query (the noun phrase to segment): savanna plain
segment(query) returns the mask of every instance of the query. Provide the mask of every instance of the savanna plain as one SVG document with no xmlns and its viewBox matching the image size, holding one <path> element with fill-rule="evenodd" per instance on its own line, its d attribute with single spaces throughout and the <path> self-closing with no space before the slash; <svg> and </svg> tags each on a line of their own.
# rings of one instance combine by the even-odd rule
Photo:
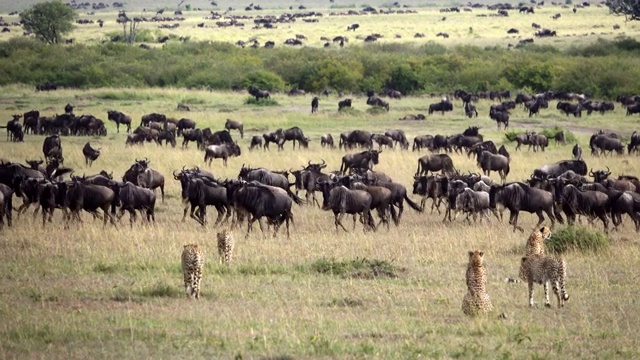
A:
<svg viewBox="0 0 640 360">
<path fill-rule="evenodd" d="M 245 137 L 232 133 L 242 147 L 242 156 L 230 159 L 226 167 L 217 159 L 209 169 L 203 162 L 204 154 L 192 144 L 186 148 L 161 147 L 151 144 L 125 148 L 126 134 L 108 121 L 106 138 L 62 137 L 65 165 L 74 168 L 74 175 L 93 174 L 104 168 L 119 179 L 136 158 L 149 158 L 151 167 L 165 175 L 165 201 L 157 200 L 155 224 L 139 222 L 130 227 L 126 216 L 115 227 L 83 215 L 84 222 L 64 229 L 59 210 L 43 229 L 39 216 L 34 219 L 29 211 L 0 232 L 0 356 L 4 358 L 346 358 L 636 358 L 640 356 L 637 269 L 640 265 L 638 239 L 633 223 L 627 218 L 618 231 L 609 233 L 610 248 L 599 252 L 566 252 L 568 302 L 563 309 L 543 307 L 542 286 L 535 287 L 536 307 L 528 307 L 526 284 L 505 283 L 505 277 L 516 277 L 526 238 L 538 219 L 523 212 L 519 221 L 526 233 L 513 232 L 511 226 L 494 219 L 469 225 L 460 219 L 444 223 L 438 211 L 418 213 L 406 207 L 400 226 L 364 233 L 361 223 L 348 232 L 334 230 L 333 214 L 312 206 L 295 206 L 291 235 L 263 236 L 257 225 L 247 237 L 245 226 L 232 230 L 236 245 L 231 266 L 219 265 L 215 235 L 224 225 L 214 227 L 211 208 L 205 228 L 188 218 L 183 222 L 180 187 L 171 174 L 185 166 L 198 166 L 211 171 L 219 178 L 236 178 L 242 164 L 282 171 L 325 159 L 329 170 L 338 170 L 344 151 L 320 148 L 319 136 L 330 132 L 336 140 L 340 132 L 356 129 L 378 132 L 402 128 L 411 142 L 415 135 L 457 133 L 472 125 L 480 126 L 482 135 L 511 152 L 510 182 L 527 179 L 535 167 L 571 157 L 572 144 L 550 145 L 546 152 L 517 151 L 488 116 L 490 101 L 478 101 L 479 118 L 466 119 L 459 100 L 455 100 L 453 113 L 428 115 L 425 121 L 397 121 L 406 114 L 427 113 L 428 105 L 440 99 L 417 95 L 390 101 L 390 112 L 369 111 L 364 97 L 353 96 L 354 110 L 337 112 L 337 95 L 321 96 L 318 114 L 310 114 L 311 95 L 296 97 L 272 93 L 276 106 L 245 105 L 245 92 L 188 90 L 179 88 L 145 89 L 130 88 L 68 89 L 36 93 L 30 85 L 10 85 L 0 91 L 0 118 L 9 120 L 12 114 L 38 108 L 43 115 L 61 114 L 66 103 L 74 104 L 76 114 L 92 114 L 106 121 L 106 110 L 116 109 L 131 115 L 136 126 L 142 115 L 156 111 L 175 118 L 189 117 L 202 128 L 222 129 L 226 118 L 244 121 Z M 553 103 L 532 119 L 521 107 L 513 110 L 510 130 L 520 131 L 559 127 L 573 134 L 585 150 L 585 161 L 590 169 L 610 168 L 613 174 L 640 174 L 637 155 L 595 157 L 588 154 L 588 138 L 599 129 L 617 131 L 627 138 L 638 125 L 638 116 L 629 117 L 618 104 L 613 112 L 573 118 L 559 113 Z M 468 250 L 484 250 L 488 276 L 487 290 L 495 309 L 489 316 L 469 318 L 461 312 Z M 201 298 L 193 301 L 184 295 L 180 260 L 183 244 L 196 243 L 206 251 Z M 299 125 L 311 139 L 310 148 L 292 151 L 290 142 L 283 151 L 248 150 L 250 136 Z M 385 149 L 376 168 L 406 186 L 413 201 L 420 199 L 411 193 L 417 158 L 424 153 Z M 26 135 L 23 143 L 0 142 L 0 159 L 20 162 L 41 156 L 42 136 Z M 81 149 L 88 140 L 103 153 L 91 168 L 86 167 Z M 452 153 L 454 164 L 461 172 L 479 172 L 474 159 Z M 602 12 L 574 26 L 587 32 L 595 21 L 620 22 Z M 175 110 L 179 102 L 192 108 L 188 113 Z M 468 33 L 468 23 L 456 22 L 460 32 Z M 601 223 L 584 224 L 601 232 Z M 435 16 L 438 9 L 421 10 Z"/>
</svg>

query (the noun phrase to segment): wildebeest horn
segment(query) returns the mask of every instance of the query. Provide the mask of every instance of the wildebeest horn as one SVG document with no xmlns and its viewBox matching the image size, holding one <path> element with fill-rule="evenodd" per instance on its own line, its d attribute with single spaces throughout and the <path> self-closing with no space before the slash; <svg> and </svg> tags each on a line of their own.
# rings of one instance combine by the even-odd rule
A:
<svg viewBox="0 0 640 360">
<path fill-rule="evenodd" d="M 611 173 L 609 168 L 607 165 L 607 172 L 610 176 Z"/>
<path fill-rule="evenodd" d="M 589 174 L 589 176 L 593 176 L 593 171 L 591 167 Z"/>
<path fill-rule="evenodd" d="M 150 162 L 146 156 L 145 159 L 145 163 L 148 163 L 146 164 L 150 163 Z"/>
<path fill-rule="evenodd" d="M 135 161 L 136 163 L 140 162 L 139 159 L 136 158 Z"/>
<path fill-rule="evenodd" d="M 309 159 L 308 164 L 308 166 L 311 166 L 311 163 Z"/>
<path fill-rule="evenodd" d="M 324 159 L 320 159 L 322 160 L 322 165 L 325 165 L 326 163 Z"/>
<path fill-rule="evenodd" d="M 176 175 L 176 170 L 174 170 L 173 173 L 174 178 L 177 180 L 180 178 Z"/>
</svg>

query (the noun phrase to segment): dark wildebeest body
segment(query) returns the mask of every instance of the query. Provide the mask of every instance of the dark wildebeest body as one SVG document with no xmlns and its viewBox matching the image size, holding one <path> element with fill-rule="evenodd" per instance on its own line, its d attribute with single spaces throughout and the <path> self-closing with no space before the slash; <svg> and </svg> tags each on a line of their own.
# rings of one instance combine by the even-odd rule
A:
<svg viewBox="0 0 640 360">
<path fill-rule="evenodd" d="M 353 229 L 355 229 L 356 215 L 360 213 L 361 221 L 366 229 L 370 228 L 375 230 L 375 225 L 370 212 L 371 207 L 372 197 L 369 193 L 363 190 L 350 190 L 342 185 L 338 185 L 327 182 L 320 183 L 320 188 L 323 194 L 323 201 L 322 210 L 332 210 L 334 214 L 334 223 L 337 231 L 339 225 L 345 231 L 347 231 L 342 223 L 342 219 L 345 214 L 354 214 L 353 218 L 354 222 Z"/>
<path fill-rule="evenodd" d="M 431 135 L 419 135 L 414 138 L 413 147 L 412 146 L 412 151 L 416 151 L 416 150 L 420 151 L 423 147 L 424 148 L 432 150 L 434 149 L 434 137 Z"/>
<path fill-rule="evenodd" d="M 446 154 L 434 154 L 422 156 L 418 160 L 418 166 L 415 175 L 418 176 L 424 175 L 428 175 L 429 171 L 433 172 L 438 171 L 442 171 L 442 173 L 451 176 L 455 173 L 455 168 L 452 160 L 450 156 Z"/>
<path fill-rule="evenodd" d="M 203 133 L 202 129 L 185 129 L 182 131 L 183 139 L 182 148 L 187 148 L 189 141 L 194 141 L 196 142 L 199 149 L 203 149 L 204 147 Z"/>
<path fill-rule="evenodd" d="M 430 198 L 433 200 L 431 208 L 431 214 L 434 210 L 434 206 L 441 214 L 440 208 L 439 208 L 443 198 L 446 198 L 447 194 L 446 183 L 447 185 L 447 178 L 436 175 L 431 175 L 427 176 L 421 175 L 423 176 L 414 176 L 413 194 L 420 195 L 422 196 L 420 207 L 424 209 L 427 199 Z"/>
<path fill-rule="evenodd" d="M 395 143 L 400 145 L 401 149 L 407 150 L 409 146 L 409 143 L 407 139 L 404 131 L 400 129 L 395 129 L 393 130 L 389 130 L 385 132 L 385 136 L 387 136 L 391 138 Z"/>
<path fill-rule="evenodd" d="M 240 156 L 241 152 L 240 147 L 235 143 L 228 143 L 220 145 L 211 145 L 206 147 L 205 152 L 204 162 L 211 166 L 212 159 L 222 158 L 224 166 L 227 166 L 227 158 L 235 156 Z"/>
<path fill-rule="evenodd" d="M 250 94 L 255 97 L 256 101 L 258 101 L 262 99 L 267 99 L 271 98 L 269 92 L 265 90 L 261 90 L 253 86 L 249 86 L 247 90 L 249 94 Z"/>
<path fill-rule="evenodd" d="M 495 111 L 490 113 L 490 118 L 496 121 L 498 129 L 499 131 L 500 127 L 500 123 L 504 125 L 504 130 L 508 129 L 509 123 L 509 114 L 510 113 L 506 112 Z"/>
<path fill-rule="evenodd" d="M 61 140 L 59 135 L 51 135 L 44 138 L 42 150 L 45 158 L 48 164 L 52 159 L 56 159 L 60 164 L 64 164 L 64 160 L 62 151 Z"/>
<path fill-rule="evenodd" d="M 533 188 L 526 184 L 522 183 L 511 183 L 511 184 L 500 186 L 492 186 L 490 192 L 490 207 L 495 210 L 497 201 L 501 203 L 510 211 L 510 217 L 509 224 L 514 225 L 514 231 L 518 229 L 524 232 L 524 229 L 517 225 L 518 217 L 520 211 L 524 211 L 538 214 L 539 222 L 535 225 L 536 229 L 544 220 L 543 212 L 545 212 L 551 221 L 551 227 L 555 226 L 555 216 L 553 212 L 554 197 L 552 193 L 544 190 Z"/>
<path fill-rule="evenodd" d="M 133 226 L 133 224 L 136 220 L 136 210 L 143 211 L 146 213 L 147 222 L 155 221 L 155 208 L 156 196 L 153 191 L 143 187 L 134 185 L 130 182 L 126 182 L 123 184 L 117 184 L 118 189 L 117 193 L 117 197 L 120 203 L 120 210 L 117 218 L 120 220 L 127 210 L 130 215 L 130 225 Z"/>
<path fill-rule="evenodd" d="M 278 146 L 282 148 L 284 144 L 284 142 L 289 141 L 293 141 L 293 148 L 295 151 L 296 140 L 298 143 L 299 150 L 302 146 L 306 148 L 308 147 L 308 139 L 304 135 L 303 131 L 299 127 L 295 126 L 290 128 L 283 131 L 283 137 L 284 141 Z"/>
<path fill-rule="evenodd" d="M 312 100 L 311 105 L 311 112 L 312 114 L 317 112 L 318 111 L 319 103 L 319 99 L 318 97 L 314 97 Z"/>
<path fill-rule="evenodd" d="M 281 129 L 279 129 L 276 131 L 263 134 L 264 142 L 264 147 L 262 148 L 269 150 L 269 144 L 274 142 L 277 146 L 280 151 L 284 142 L 284 135 Z"/>
<path fill-rule="evenodd" d="M 109 211 L 116 200 L 114 191 L 108 187 L 97 185 L 86 185 L 76 179 L 68 186 L 67 191 L 65 204 L 71 213 L 68 217 L 64 228 L 68 228 L 71 218 L 74 217 L 77 221 L 81 221 L 79 214 L 81 210 L 85 210 L 97 217 L 97 210 L 102 209 L 103 223 L 105 226 L 109 218 L 115 226 L 115 222 Z"/>
<path fill-rule="evenodd" d="M 93 149 L 90 144 L 90 142 L 87 142 L 84 146 L 82 150 L 83 154 L 85 158 L 85 164 L 91 167 L 92 163 L 100 156 L 100 150 Z"/>
<path fill-rule="evenodd" d="M 343 144 L 345 148 L 352 148 L 358 145 L 362 147 L 370 148 L 372 147 L 371 134 L 370 132 L 362 130 L 354 130 L 349 132 L 344 143 Z M 342 133 L 341 135 L 341 141 L 342 139 Z"/>
<path fill-rule="evenodd" d="M 528 133 L 529 150 L 532 146 L 535 153 L 539 147 L 544 153 L 546 147 L 548 146 L 548 139 L 545 135 L 533 133 Z"/>
<path fill-rule="evenodd" d="M 342 157 L 342 161 L 340 171 L 342 174 L 346 174 L 349 169 L 359 168 L 372 170 L 374 164 L 375 165 L 378 164 L 380 151 L 376 150 L 368 150 L 358 153 L 347 154 Z"/>
<path fill-rule="evenodd" d="M 240 133 L 242 139 L 244 134 L 243 127 L 243 123 L 240 121 L 229 119 L 227 119 L 225 123 L 225 128 L 228 132 L 229 131 L 233 129 L 238 130 Z"/>
<path fill-rule="evenodd" d="M 328 133 L 321 136 L 320 143 L 323 148 L 326 146 L 332 149 L 335 148 L 334 141 L 332 135 Z"/>
<path fill-rule="evenodd" d="M 501 179 L 502 183 L 505 183 L 507 177 L 510 171 L 509 159 L 505 156 L 498 154 L 492 154 L 491 152 L 479 150 L 477 158 L 477 164 L 483 171 L 486 176 L 490 176 L 491 170 L 498 171 Z"/>
<path fill-rule="evenodd" d="M 189 119 L 185 118 L 181 118 L 176 124 L 177 132 L 177 136 L 181 136 L 186 129 L 194 129 L 196 128 L 196 124 L 194 120 Z"/>
<path fill-rule="evenodd" d="M 586 176 L 588 171 L 586 163 L 582 160 L 563 160 L 552 164 L 544 165 L 534 170 L 533 173 L 534 176 L 540 178 L 552 178 L 557 177 L 569 170 L 573 170 L 576 174 Z"/>
<path fill-rule="evenodd" d="M 475 116 L 476 118 L 478 115 L 478 113 L 475 105 L 471 103 L 466 103 L 464 106 L 464 110 L 467 117 L 471 118 Z"/>
<path fill-rule="evenodd" d="M 40 114 L 38 110 L 31 110 L 24 113 L 23 116 L 24 133 L 29 134 L 29 133 L 34 134 L 38 134 L 39 132 L 38 125 Z"/>
<path fill-rule="evenodd" d="M 428 113 L 430 115 L 437 111 L 441 112 L 443 116 L 445 112 L 453 110 L 453 106 L 451 102 L 446 100 L 441 100 L 440 102 L 432 104 L 429 106 Z"/>
<path fill-rule="evenodd" d="M 145 160 L 138 160 L 127 170 L 123 176 L 123 182 L 130 182 L 138 186 L 150 189 L 155 191 L 156 188 L 160 188 L 162 196 L 162 201 L 164 204 L 164 190 L 165 180 L 163 175 L 157 171 L 148 167 L 150 161 L 145 158 Z"/>
<path fill-rule="evenodd" d="M 375 95 L 372 96 L 368 97 L 367 102 L 366 100 L 367 105 L 374 106 L 382 107 L 383 108 L 387 111 L 389 111 L 389 102 Z"/>
<path fill-rule="evenodd" d="M 255 149 L 257 146 L 257 148 L 261 148 L 263 145 L 263 138 L 259 135 L 253 135 L 251 139 L 250 145 L 249 148 L 250 151 Z"/>
<path fill-rule="evenodd" d="M 4 218 L 6 217 L 8 226 L 11 227 L 12 225 L 13 198 L 14 191 L 10 186 L 2 183 L 0 183 L 0 198 L 2 199 L 0 202 L 0 231 L 4 223 Z"/>
<path fill-rule="evenodd" d="M 605 233 L 608 231 L 608 220 L 607 215 L 610 211 L 610 200 L 608 195 L 602 192 L 589 190 L 582 191 L 570 183 L 565 185 L 563 181 L 556 181 L 556 201 L 561 203 L 563 212 L 566 214 L 568 224 L 573 225 L 576 219 L 576 215 L 583 215 L 591 217 L 598 217 L 603 223 Z"/>
<path fill-rule="evenodd" d="M 342 110 L 344 108 L 351 108 L 352 106 L 352 99 L 348 98 L 350 99 L 345 99 L 338 102 L 338 111 Z"/>
<path fill-rule="evenodd" d="M 619 154 L 624 154 L 624 146 L 620 139 L 610 137 L 605 134 L 605 135 L 594 134 L 590 139 L 590 146 L 592 155 L 597 155 L 598 149 L 600 155 L 606 155 L 607 152 L 613 153 L 614 151 Z"/>
<path fill-rule="evenodd" d="M 206 225 L 206 206 L 214 206 L 218 213 L 215 223 L 215 225 L 226 222 L 232 214 L 232 209 L 227 196 L 227 189 L 206 177 L 190 176 L 184 176 L 184 178 L 180 178 L 182 189 L 182 196 L 185 201 L 185 205 L 183 215 L 183 222 L 185 220 L 189 204 L 191 209 L 190 213 L 190 217 L 194 219 L 204 226 Z M 193 215 L 196 208 L 198 208 L 198 216 Z"/>
<path fill-rule="evenodd" d="M 106 112 L 108 113 L 108 120 L 113 121 L 116 123 L 117 131 L 119 134 L 119 127 L 121 123 L 127 127 L 127 133 L 129 133 L 131 128 L 131 122 L 132 120 L 130 116 L 118 111 L 110 110 Z"/>
<path fill-rule="evenodd" d="M 391 137 L 384 135 L 378 134 L 374 134 L 371 136 L 371 140 L 372 144 L 374 142 L 378 144 L 379 150 L 382 150 L 382 145 L 387 146 L 387 148 L 393 148 L 394 144 L 393 140 Z"/>
</svg>

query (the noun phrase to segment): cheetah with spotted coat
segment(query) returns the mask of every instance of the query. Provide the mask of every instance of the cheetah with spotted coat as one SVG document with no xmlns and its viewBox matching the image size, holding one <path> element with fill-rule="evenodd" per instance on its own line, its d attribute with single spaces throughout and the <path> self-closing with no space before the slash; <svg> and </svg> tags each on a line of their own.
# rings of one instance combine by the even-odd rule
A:
<svg viewBox="0 0 640 360">
<path fill-rule="evenodd" d="M 184 245 L 181 259 L 185 290 L 188 296 L 198 299 L 201 290 L 200 286 L 202 274 L 202 270 L 204 263 L 204 256 L 202 250 L 195 244 Z"/>
<path fill-rule="evenodd" d="M 218 251 L 220 258 L 220 263 L 223 263 L 228 266 L 232 259 L 233 251 L 235 244 L 235 242 L 230 230 L 226 229 L 222 231 L 217 233 L 217 241 Z"/>
<path fill-rule="evenodd" d="M 562 259 L 549 256 L 539 255 L 530 255 L 522 258 L 520 268 L 520 278 L 528 283 L 529 305 L 534 307 L 533 294 L 534 283 L 538 283 L 544 285 L 545 299 L 545 306 L 550 307 L 548 283 L 552 284 L 553 291 L 557 298 L 559 308 L 563 307 L 565 302 L 569 300 L 569 296 L 566 292 L 565 288 L 566 268 L 566 262 Z"/>
<path fill-rule="evenodd" d="M 466 281 L 468 290 L 463 299 L 462 306 L 463 313 L 466 315 L 473 316 L 487 313 L 493 310 L 491 301 L 486 291 L 486 271 L 484 265 L 484 253 L 477 250 L 469 252 L 469 262 L 466 274 Z"/>
<path fill-rule="evenodd" d="M 525 256 L 534 255 L 545 255 L 545 248 L 544 241 L 549 239 L 551 236 L 551 230 L 545 226 L 540 229 L 533 232 L 527 240 Z"/>
</svg>

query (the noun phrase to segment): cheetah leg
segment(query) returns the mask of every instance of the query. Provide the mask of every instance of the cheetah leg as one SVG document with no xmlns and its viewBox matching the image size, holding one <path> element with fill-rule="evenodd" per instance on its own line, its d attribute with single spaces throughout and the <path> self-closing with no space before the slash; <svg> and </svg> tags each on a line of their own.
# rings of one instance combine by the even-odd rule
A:
<svg viewBox="0 0 640 360">
<path fill-rule="evenodd" d="M 534 290 L 534 285 L 533 281 L 530 280 L 528 283 L 529 302 L 529 306 L 532 307 L 534 306 L 533 296 Z"/>
<path fill-rule="evenodd" d="M 551 281 L 544 281 L 543 285 L 544 289 L 545 297 L 545 307 L 551 307 L 549 296 L 549 282 Z"/>
<path fill-rule="evenodd" d="M 559 287 L 559 282 L 557 281 L 553 281 L 552 284 L 552 289 L 557 299 L 558 308 L 564 307 L 563 306 L 563 302 L 560 294 Z"/>
</svg>

